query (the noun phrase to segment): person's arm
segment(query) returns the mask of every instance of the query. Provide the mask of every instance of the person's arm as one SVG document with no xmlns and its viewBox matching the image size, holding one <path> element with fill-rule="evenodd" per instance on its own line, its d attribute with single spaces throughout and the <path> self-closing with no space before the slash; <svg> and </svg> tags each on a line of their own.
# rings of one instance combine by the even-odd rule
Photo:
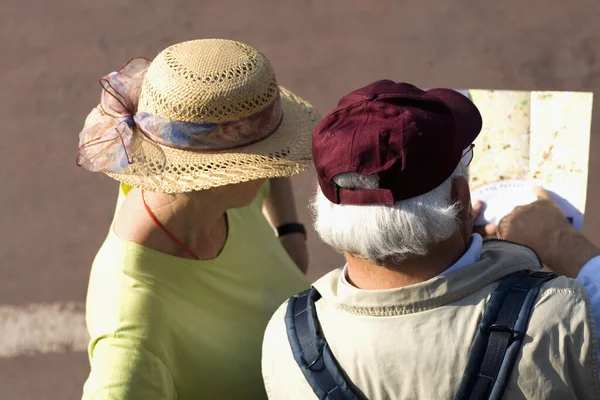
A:
<svg viewBox="0 0 600 400">
<path fill-rule="evenodd" d="M 168 400 L 177 398 L 175 386 L 169 371 L 163 362 L 152 352 L 125 338 L 113 337 L 105 337 L 92 344 L 90 361 L 91 371 L 84 385 L 82 400 L 122 400 L 145 399 L 151 400 L 155 399 Z"/>
<path fill-rule="evenodd" d="M 600 255 L 600 249 L 593 244 L 581 233 L 575 230 L 567 220 L 564 214 L 544 189 L 538 188 L 537 192 L 538 200 L 530 204 L 517 207 L 500 221 L 497 228 L 498 236 L 503 239 L 526 245 L 536 251 L 544 264 L 557 273 L 564 275 L 571 278 L 576 278 L 586 263 L 595 257 Z"/>
<path fill-rule="evenodd" d="M 298 217 L 290 178 L 275 178 L 270 180 L 270 190 L 264 201 L 263 212 L 273 229 L 289 223 L 298 223 Z M 308 266 L 308 253 L 306 243 L 306 236 L 302 233 L 289 233 L 278 238 L 287 252 L 302 272 L 306 273 Z"/>
<path fill-rule="evenodd" d="M 571 278 L 577 278 L 584 267 L 597 269 L 600 264 L 594 259 L 600 255 L 600 249 L 590 242 L 584 235 L 572 229 L 572 231 L 567 231 L 557 232 L 557 238 L 550 242 L 555 243 L 551 249 L 545 253 L 547 264 L 550 268 L 556 272 Z M 600 268 L 595 274 L 600 278 Z"/>
</svg>

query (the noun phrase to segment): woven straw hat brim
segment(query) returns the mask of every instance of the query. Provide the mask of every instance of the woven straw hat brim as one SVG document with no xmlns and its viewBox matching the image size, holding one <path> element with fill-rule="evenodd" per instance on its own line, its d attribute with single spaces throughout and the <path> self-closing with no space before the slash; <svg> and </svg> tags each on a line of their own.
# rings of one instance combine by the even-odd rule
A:
<svg viewBox="0 0 600 400">
<path fill-rule="evenodd" d="M 105 173 L 113 178 L 128 185 L 150 191 L 166 193 L 182 193 L 250 181 L 257 179 L 284 177 L 296 175 L 308 168 L 312 163 L 311 148 L 312 133 L 320 118 L 315 108 L 305 101 L 283 87 L 279 87 L 283 112 L 283 120 L 276 132 L 259 142 L 240 148 L 215 152 L 202 152 L 183 150 L 160 145 L 144 136 L 141 132 L 137 133 L 138 138 L 134 152 L 140 159 L 118 173 Z"/>
</svg>

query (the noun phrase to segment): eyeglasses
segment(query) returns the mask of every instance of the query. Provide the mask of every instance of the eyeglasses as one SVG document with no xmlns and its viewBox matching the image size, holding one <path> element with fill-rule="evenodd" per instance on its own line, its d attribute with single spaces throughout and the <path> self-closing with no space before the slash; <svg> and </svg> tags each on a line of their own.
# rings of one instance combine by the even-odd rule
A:
<svg viewBox="0 0 600 400">
<path fill-rule="evenodd" d="M 472 160 L 474 155 L 474 150 L 473 150 L 475 146 L 476 145 L 472 144 L 470 146 L 463 151 L 462 158 L 461 157 L 464 167 L 468 167 Z"/>
</svg>

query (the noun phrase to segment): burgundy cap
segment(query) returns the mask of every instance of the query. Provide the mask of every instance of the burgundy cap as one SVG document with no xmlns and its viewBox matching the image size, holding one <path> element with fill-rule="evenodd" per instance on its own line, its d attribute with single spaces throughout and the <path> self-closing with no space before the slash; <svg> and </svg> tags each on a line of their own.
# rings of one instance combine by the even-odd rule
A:
<svg viewBox="0 0 600 400">
<path fill-rule="evenodd" d="M 482 127 L 482 118 L 476 106 L 466 97 L 452 89 L 433 89 L 424 91 L 410 84 L 381 80 L 346 95 L 339 101 L 338 106 L 321 121 L 313 133 L 312 151 L 321 190 L 330 201 L 337 204 L 393 204 L 398 201 L 414 197 L 429 192 L 445 181 L 452 173 L 461 159 L 463 152 L 477 137 Z M 338 187 L 331 179 L 335 176 L 346 171 L 364 175 L 379 174 L 379 189 L 346 189 Z"/>
</svg>

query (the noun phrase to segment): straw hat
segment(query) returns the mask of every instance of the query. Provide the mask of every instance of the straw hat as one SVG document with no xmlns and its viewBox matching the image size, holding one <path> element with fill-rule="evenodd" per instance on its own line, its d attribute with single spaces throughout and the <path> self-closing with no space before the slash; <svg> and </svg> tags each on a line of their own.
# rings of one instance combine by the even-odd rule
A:
<svg viewBox="0 0 600 400">
<path fill-rule="evenodd" d="M 118 107 L 122 109 L 112 113 L 100 105 L 89 115 L 80 137 L 78 163 L 88 169 L 101 171 L 121 182 L 147 190 L 166 193 L 181 193 L 264 178 L 292 176 L 306 169 L 311 163 L 311 134 L 320 117 L 310 104 L 278 85 L 272 68 L 267 58 L 252 47 L 239 42 L 217 39 L 205 39 L 185 42 L 168 47 L 142 69 L 126 65 L 131 71 L 121 70 L 106 76 L 102 82 L 105 92 L 102 96 L 119 102 Z M 100 156 L 101 143 L 117 144 L 128 161 L 120 168 L 90 167 Z M 170 140 L 179 133 L 195 135 L 204 131 L 212 132 L 198 141 L 191 139 L 195 146 L 182 146 Z M 105 132 L 112 132 L 113 139 L 105 140 L 94 133 L 101 125 Z M 131 83 L 124 84 L 116 76 L 139 81 L 137 88 Z M 98 123 L 103 118 L 114 122 Z M 102 157 L 114 159 L 114 154 Z"/>
</svg>

